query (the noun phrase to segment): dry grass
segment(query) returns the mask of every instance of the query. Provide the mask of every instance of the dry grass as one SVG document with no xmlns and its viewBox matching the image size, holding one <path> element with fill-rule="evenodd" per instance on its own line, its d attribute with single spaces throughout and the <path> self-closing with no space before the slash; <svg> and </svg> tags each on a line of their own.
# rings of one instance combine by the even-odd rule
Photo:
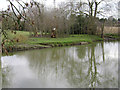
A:
<svg viewBox="0 0 120 90">
<path fill-rule="evenodd" d="M 104 32 L 102 33 L 107 34 L 118 34 L 120 31 L 120 26 L 119 28 L 117 27 L 109 27 L 105 26 L 104 28 Z M 96 34 L 101 34 L 101 29 L 99 27 L 97 31 L 98 33 Z"/>
<path fill-rule="evenodd" d="M 118 27 L 105 27 L 104 30 L 104 34 L 118 34 Z"/>
</svg>

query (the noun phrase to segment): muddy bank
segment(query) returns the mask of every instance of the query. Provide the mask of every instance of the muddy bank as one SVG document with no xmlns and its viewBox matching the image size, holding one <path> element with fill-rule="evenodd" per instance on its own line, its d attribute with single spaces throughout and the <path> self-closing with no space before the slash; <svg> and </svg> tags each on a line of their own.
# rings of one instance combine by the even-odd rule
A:
<svg viewBox="0 0 120 90">
<path fill-rule="evenodd" d="M 104 36 L 104 41 L 111 41 L 120 40 L 120 36 L 119 38 L 116 38 L 112 36 Z"/>
<path fill-rule="evenodd" d="M 7 52 L 12 52 L 23 51 L 37 49 L 49 48 L 56 47 L 70 46 L 79 45 L 84 45 L 92 43 L 93 42 L 79 42 L 80 43 L 76 42 L 78 43 L 73 42 L 75 43 L 55 43 L 57 44 L 53 43 L 49 44 L 40 43 L 37 45 L 29 45 L 27 44 L 15 45 L 11 47 L 6 47 Z M 94 42 L 101 41 L 113 41 L 120 40 L 120 38 L 116 38 L 112 36 L 104 36 L 104 39 L 103 40 L 99 40 L 93 41 Z M 6 50 L 2 49 L 2 53 L 5 53 L 5 51 Z"/>
<path fill-rule="evenodd" d="M 36 45 L 14 45 L 16 46 L 6 47 L 7 52 L 12 52 L 21 51 L 30 50 L 37 49 L 50 48 L 50 46 L 46 46 Z M 6 50 L 2 49 L 2 52 L 5 53 L 5 51 Z"/>
<path fill-rule="evenodd" d="M 6 47 L 7 52 L 11 52 L 22 51 L 30 50 L 39 49 L 47 48 L 58 47 L 68 46 L 81 45 L 85 45 L 91 43 L 89 42 L 81 42 L 79 43 L 73 43 L 59 44 L 47 44 L 33 45 L 24 45 L 26 44 L 21 45 L 17 45 L 10 47 Z M 2 52 L 5 53 L 5 51 L 3 48 Z"/>
</svg>

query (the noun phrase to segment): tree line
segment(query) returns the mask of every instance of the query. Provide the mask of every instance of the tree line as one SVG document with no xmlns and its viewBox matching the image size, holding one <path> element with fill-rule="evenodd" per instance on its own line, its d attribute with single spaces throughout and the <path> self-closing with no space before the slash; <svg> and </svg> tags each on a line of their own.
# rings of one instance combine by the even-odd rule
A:
<svg viewBox="0 0 120 90">
<path fill-rule="evenodd" d="M 53 31 L 54 33 L 53 28 L 57 29 L 55 30 L 56 34 L 58 37 L 61 36 L 63 37 L 64 36 L 72 34 L 90 34 L 95 35 L 97 31 L 97 28 L 98 26 L 102 28 L 103 24 L 104 24 L 107 26 L 114 25 L 112 26 L 117 26 L 117 20 L 113 18 L 111 21 L 111 17 L 107 19 L 105 18 L 100 19 L 100 18 L 96 16 L 99 14 L 101 14 L 99 10 L 99 6 L 103 1 L 104 0 L 100 0 L 99 2 L 96 0 L 87 0 L 87 2 L 81 2 L 83 1 L 78 2 L 77 0 L 73 1 L 71 0 L 67 2 L 63 2 L 56 6 L 56 0 L 54 0 L 54 7 L 49 8 L 44 4 L 34 0 L 32 0 L 29 2 L 27 2 L 27 3 L 21 0 L 15 0 L 19 6 L 19 10 L 18 7 L 10 0 L 8 0 L 9 4 L 10 4 L 7 9 L 8 10 L 2 11 L 1 10 L 2 20 L 2 30 L 15 30 L 28 31 L 34 36 L 38 36 L 38 32 L 40 37 L 46 36 L 50 36 L 50 35 Z"/>
</svg>

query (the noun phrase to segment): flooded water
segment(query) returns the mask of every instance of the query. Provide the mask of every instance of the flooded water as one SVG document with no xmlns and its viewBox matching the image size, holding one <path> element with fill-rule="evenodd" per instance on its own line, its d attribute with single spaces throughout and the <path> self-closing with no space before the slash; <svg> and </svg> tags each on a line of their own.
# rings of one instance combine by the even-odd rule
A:
<svg viewBox="0 0 120 90">
<path fill-rule="evenodd" d="M 38 50 L 33 50 L 21 52 L 14 53 L 13 55 L 9 56 L 2 56 L 2 69 L 2 87 L 5 88 L 88 88 L 92 87 L 109 88 L 118 88 L 118 43 L 120 43 L 120 42 L 99 42 L 97 43 L 90 44 L 88 45 L 74 46 L 62 47 L 50 48 Z"/>
</svg>

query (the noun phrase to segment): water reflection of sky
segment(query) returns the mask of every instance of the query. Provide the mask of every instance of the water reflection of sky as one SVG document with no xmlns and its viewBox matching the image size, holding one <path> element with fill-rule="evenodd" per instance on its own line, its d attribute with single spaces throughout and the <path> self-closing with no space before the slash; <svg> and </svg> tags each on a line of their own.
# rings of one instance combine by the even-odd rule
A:
<svg viewBox="0 0 120 90">
<path fill-rule="evenodd" d="M 43 87 L 43 88 L 47 87 L 51 88 L 56 87 L 66 87 L 67 85 L 64 78 L 64 82 L 63 80 L 60 80 L 59 76 L 56 80 L 55 77 L 56 79 L 56 72 L 53 70 L 45 72 L 43 70 L 43 73 L 44 73 L 42 77 L 40 77 L 37 75 L 39 72 L 36 73 L 30 69 L 29 65 L 29 61 L 28 60 L 25 56 L 21 56 L 21 57 L 17 55 L 12 55 L 14 56 L 8 56 L 2 57 L 2 62 L 3 66 L 1 67 L 6 67 L 13 68 L 8 71 L 12 73 L 12 80 L 10 82 L 10 86 L 8 86 L 6 85 L 5 87 L 24 88 L 28 88 L 26 87 L 33 88 L 38 88 Z M 8 79 L 10 78 L 8 75 Z M 58 83 L 60 84 L 56 84 L 56 82 Z M 42 72 L 40 72 L 41 73 L 42 75 Z M 46 73 L 47 75 L 44 74 Z M 36 69 L 38 69 L 37 67 Z M 48 68 L 49 70 L 49 67 Z"/>
<path fill-rule="evenodd" d="M 12 56 L 3 56 L 2 59 L 2 68 L 8 68 L 8 71 L 5 69 L 7 71 L 3 72 L 6 75 L 7 79 L 5 77 L 6 82 L 4 83 L 4 87 L 8 87 L 23 88 L 28 87 L 39 88 L 41 87 L 46 88 L 44 87 L 52 88 L 56 87 L 59 88 L 64 87 L 62 88 L 69 87 L 67 88 L 74 87 L 79 87 L 83 88 L 90 87 L 102 87 L 106 88 L 111 87 L 111 88 L 118 87 L 118 42 L 112 42 L 112 43 L 105 42 L 103 43 L 96 43 L 92 45 L 88 45 L 76 46 L 68 47 L 56 48 L 37 50 L 29 51 L 18 53 Z"/>
</svg>

